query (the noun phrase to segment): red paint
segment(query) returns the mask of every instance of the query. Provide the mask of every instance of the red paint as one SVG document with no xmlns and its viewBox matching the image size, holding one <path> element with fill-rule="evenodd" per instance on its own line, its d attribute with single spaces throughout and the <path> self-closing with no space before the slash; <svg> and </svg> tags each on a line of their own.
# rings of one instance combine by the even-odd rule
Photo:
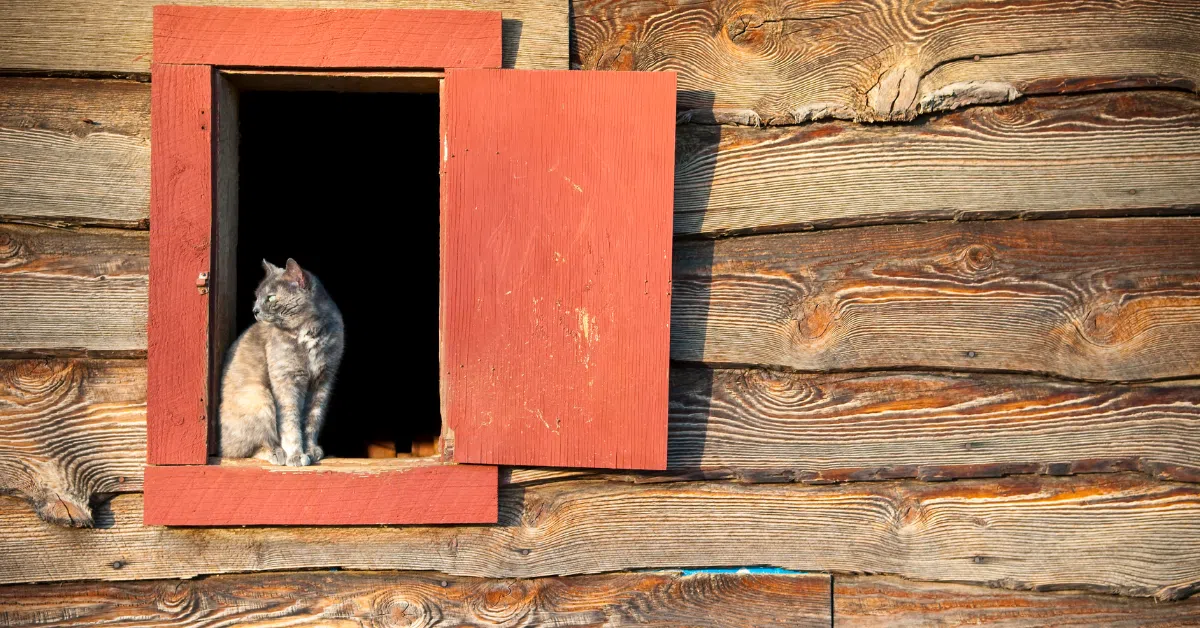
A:
<svg viewBox="0 0 1200 628">
<path fill-rule="evenodd" d="M 674 73 L 536 72 L 509 70 L 451 70 L 446 75 L 443 104 L 444 160 L 441 245 L 442 411 L 454 433 L 455 460 L 473 463 L 645 469 L 665 469 L 666 455 L 675 109 L 676 83 Z"/>
<path fill-rule="evenodd" d="M 499 68 L 501 64 L 501 16 L 499 12 L 373 9 L 281 9 L 178 6 L 154 6 L 153 59 L 156 63 L 204 64 L 222 66 L 312 68 L 387 68 L 398 69 L 466 67 L 471 68 Z"/>
<path fill-rule="evenodd" d="M 157 64 L 152 66 L 150 265 L 148 333 L 147 425 L 148 461 L 152 464 L 205 464 L 207 452 L 209 298 L 197 289 L 197 275 L 210 271 L 210 249 L 212 233 L 212 69 L 207 66 L 180 66 Z"/>
<path fill-rule="evenodd" d="M 358 472 L 349 470 L 321 471 L 319 466 L 298 471 L 285 468 L 198 466 L 147 467 L 145 473 L 144 524 L 182 526 L 244 525 L 327 525 L 496 523 L 498 516 L 498 470 L 493 466 L 435 465 L 396 470 Z"/>
</svg>

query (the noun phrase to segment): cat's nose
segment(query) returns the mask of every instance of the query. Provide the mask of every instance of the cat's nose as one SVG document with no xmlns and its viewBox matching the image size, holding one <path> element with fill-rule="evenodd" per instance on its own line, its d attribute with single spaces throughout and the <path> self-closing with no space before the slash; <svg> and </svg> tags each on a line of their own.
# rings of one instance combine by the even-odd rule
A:
<svg viewBox="0 0 1200 628">
<path fill-rule="evenodd" d="M 258 306 L 254 306 L 252 311 L 254 316 L 258 316 L 261 312 L 260 308 Z"/>
</svg>

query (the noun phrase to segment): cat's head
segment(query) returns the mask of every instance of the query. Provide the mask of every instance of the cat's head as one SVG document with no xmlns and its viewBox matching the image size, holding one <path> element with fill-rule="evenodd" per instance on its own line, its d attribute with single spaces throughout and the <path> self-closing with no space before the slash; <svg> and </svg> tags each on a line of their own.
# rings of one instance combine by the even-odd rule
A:
<svg viewBox="0 0 1200 628">
<path fill-rule="evenodd" d="M 312 315 L 315 310 L 314 303 L 316 279 L 312 274 L 302 269 L 293 259 L 289 258 L 284 268 L 277 267 L 264 259 L 262 263 L 266 275 L 255 291 L 255 301 L 253 312 L 256 320 L 286 328 L 292 328 Z"/>
</svg>

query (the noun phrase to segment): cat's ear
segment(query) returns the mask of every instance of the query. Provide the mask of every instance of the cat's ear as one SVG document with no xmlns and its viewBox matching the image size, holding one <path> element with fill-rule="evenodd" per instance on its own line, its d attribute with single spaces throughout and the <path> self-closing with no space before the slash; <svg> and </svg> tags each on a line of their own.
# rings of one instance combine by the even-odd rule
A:
<svg viewBox="0 0 1200 628">
<path fill-rule="evenodd" d="M 307 289 L 308 285 L 305 273 L 294 259 L 288 257 L 283 278 L 286 280 L 295 283 L 302 289 Z"/>
<path fill-rule="evenodd" d="M 281 269 L 263 258 L 262 263 L 263 270 L 269 275 L 277 274 Z"/>
</svg>

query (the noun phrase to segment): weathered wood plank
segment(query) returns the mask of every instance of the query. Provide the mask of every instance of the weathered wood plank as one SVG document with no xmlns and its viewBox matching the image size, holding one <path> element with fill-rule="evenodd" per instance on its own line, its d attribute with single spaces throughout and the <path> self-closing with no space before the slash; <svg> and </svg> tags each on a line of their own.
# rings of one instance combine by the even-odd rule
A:
<svg viewBox="0 0 1200 628">
<path fill-rule="evenodd" d="M 515 579 L 480 579 L 411 572 L 323 573 L 301 572 L 220 576 L 192 581 L 159 581 L 113 584 L 81 583 L 0 587 L 0 626 L 13 627 L 52 624 L 63 627 L 104 625 L 123 627 L 210 624 L 246 626 L 317 625 L 532 627 L 546 625 L 594 626 L 598 627 L 703 625 L 711 628 L 778 627 L 829 627 L 830 618 L 830 578 L 823 574 L 784 575 L 625 573 L 563 578 Z"/>
<path fill-rule="evenodd" d="M 164 3 L 160 0 L 130 0 L 93 4 L 70 0 L 14 0 L 6 4 L 5 15 L 0 16 L 0 69 L 113 73 L 149 73 L 152 43 L 152 6 Z M 538 69 L 566 69 L 568 62 L 568 3 L 550 0 L 346 0 L 189 0 L 189 5 L 283 8 L 363 8 L 444 9 L 500 11 L 503 15 L 503 67 Z"/>
<path fill-rule="evenodd" d="M 1115 596 L 1066 592 L 1019 592 L 953 584 L 916 582 L 892 577 L 868 576 L 836 577 L 834 584 L 834 613 L 836 626 L 848 628 L 938 626 L 944 628 L 963 626 L 987 626 L 1011 628 L 1030 628 L 1046 626 L 1104 626 L 1110 628 L 1162 628 L 1200 625 L 1200 597 L 1168 602 Z"/>
<path fill-rule="evenodd" d="M 130 81 L 53 79 L 0 77 L 0 219 L 93 224 L 144 228 L 148 217 L 150 148 L 149 141 L 149 85 Z"/>
<path fill-rule="evenodd" d="M 926 367 L 965 370 L 998 370 L 1050 373 L 1085 380 L 1139 380 L 1200 375 L 1200 218 L 1147 218 L 1046 221 L 997 221 L 889 226 L 676 243 L 672 312 L 672 359 L 693 362 L 773 365 L 806 371 Z"/>
<path fill-rule="evenodd" d="M 679 128 L 676 147 L 675 231 L 679 236 L 969 217 L 1095 215 L 1177 212 L 1200 206 L 1195 184 L 1200 171 L 1200 98 L 1178 92 L 1137 92 L 1031 99 L 999 107 L 972 108 L 907 125 L 865 127 L 840 121 L 787 129 L 738 129 L 685 124 Z M 17 164 L 0 174 L 0 217 L 138 226 L 146 224 L 149 198 L 149 85 L 134 82 L 0 78 L 0 148 Z M 76 150 L 91 141 L 106 145 L 103 158 Z M 32 171 L 31 178 L 15 174 L 22 168 Z M 60 165 L 46 169 L 53 155 Z"/>
<path fill-rule="evenodd" d="M 94 229 L 66 230 L 22 225 L 0 224 L 0 329 L 0 354 L 17 355 L 28 353 L 70 354 L 144 354 L 146 343 L 148 253 L 146 232 L 115 229 Z"/>
<path fill-rule="evenodd" d="M 0 361 L 0 492 L 25 498 L 42 518 L 61 525 L 92 526 L 92 512 L 88 501 L 93 494 L 141 489 L 145 452 L 145 361 L 53 360 Z"/>
<path fill-rule="evenodd" d="M 689 477 L 732 478 L 749 482 L 821 482 L 913 478 L 932 480 L 994 476 L 1017 473 L 1064 474 L 1132 470 L 1171 480 L 1200 481 L 1200 412 L 1196 381 L 1127 386 L 1081 384 L 1022 376 L 909 373 L 792 374 L 759 370 L 684 369 L 673 369 L 667 474 L 642 477 L 646 481 L 666 481 Z M 12 444 L 0 449 L 0 490 L 24 497 L 48 517 L 67 524 L 89 524 L 88 497 L 96 492 L 142 491 L 145 444 L 144 400 L 145 365 L 144 361 L 6 361 L 0 369 L 13 382 L 12 399 L 0 407 L 0 440 Z M 501 483 L 529 484 L 586 476 L 553 470 L 515 469 L 505 473 Z M 61 501 L 85 516 L 68 517 L 56 514 Z M 54 391 L 54 395 L 34 404 L 26 391 Z"/>
<path fill-rule="evenodd" d="M 1200 482 L 1200 381 L 1130 386 L 1091 385 L 1024 376 L 903 373 L 796 374 L 757 370 L 676 369 L 672 373 L 671 418 L 668 462 L 673 471 L 719 477 L 731 476 L 754 481 L 828 482 L 912 477 L 931 480 L 1027 473 L 1070 474 L 1096 471 L 1137 470 L 1162 478 Z"/>
<path fill-rule="evenodd" d="M 1021 217 L 1172 213 L 1200 208 L 1200 96 L 1163 91 L 1034 98 L 1004 106 L 971 108 L 905 125 L 861 125 L 838 121 L 800 127 L 763 129 L 681 125 L 676 155 L 675 230 L 678 235 L 728 233 L 957 218 Z"/>
<path fill-rule="evenodd" d="M 97 518 L 96 530 L 72 530 L 45 523 L 14 499 L 0 497 L 0 582 L 21 582 L 88 579 L 121 580 L 190 576 L 207 573 L 338 566 L 361 569 L 436 570 L 463 576 L 532 577 L 680 566 L 772 565 L 796 570 L 893 574 L 923 580 L 986 583 L 1020 589 L 1078 588 L 1172 599 L 1191 593 L 1200 581 L 1200 487 L 1114 473 L 1068 478 L 1029 477 L 937 483 L 871 482 L 833 485 L 694 483 L 640 484 L 600 481 L 566 481 L 500 489 L 500 525 L 443 527 L 179 529 L 142 526 L 142 496 L 119 494 Z"/>
<path fill-rule="evenodd" d="M 924 112 L 956 108 L 969 104 L 1006 102 L 1023 95 L 1167 85 L 1194 91 L 1200 80 L 1200 16 L 1191 0 L 1142 0 L 1118 3 L 1047 2 L 1036 0 L 967 3 L 918 0 L 807 2 L 799 0 L 767 4 L 743 0 L 729 2 L 577 0 L 573 3 L 576 38 L 573 65 L 587 69 L 673 70 L 679 73 L 680 109 L 710 119 L 741 124 L 789 124 L 827 117 L 866 120 L 905 120 Z"/>
</svg>

